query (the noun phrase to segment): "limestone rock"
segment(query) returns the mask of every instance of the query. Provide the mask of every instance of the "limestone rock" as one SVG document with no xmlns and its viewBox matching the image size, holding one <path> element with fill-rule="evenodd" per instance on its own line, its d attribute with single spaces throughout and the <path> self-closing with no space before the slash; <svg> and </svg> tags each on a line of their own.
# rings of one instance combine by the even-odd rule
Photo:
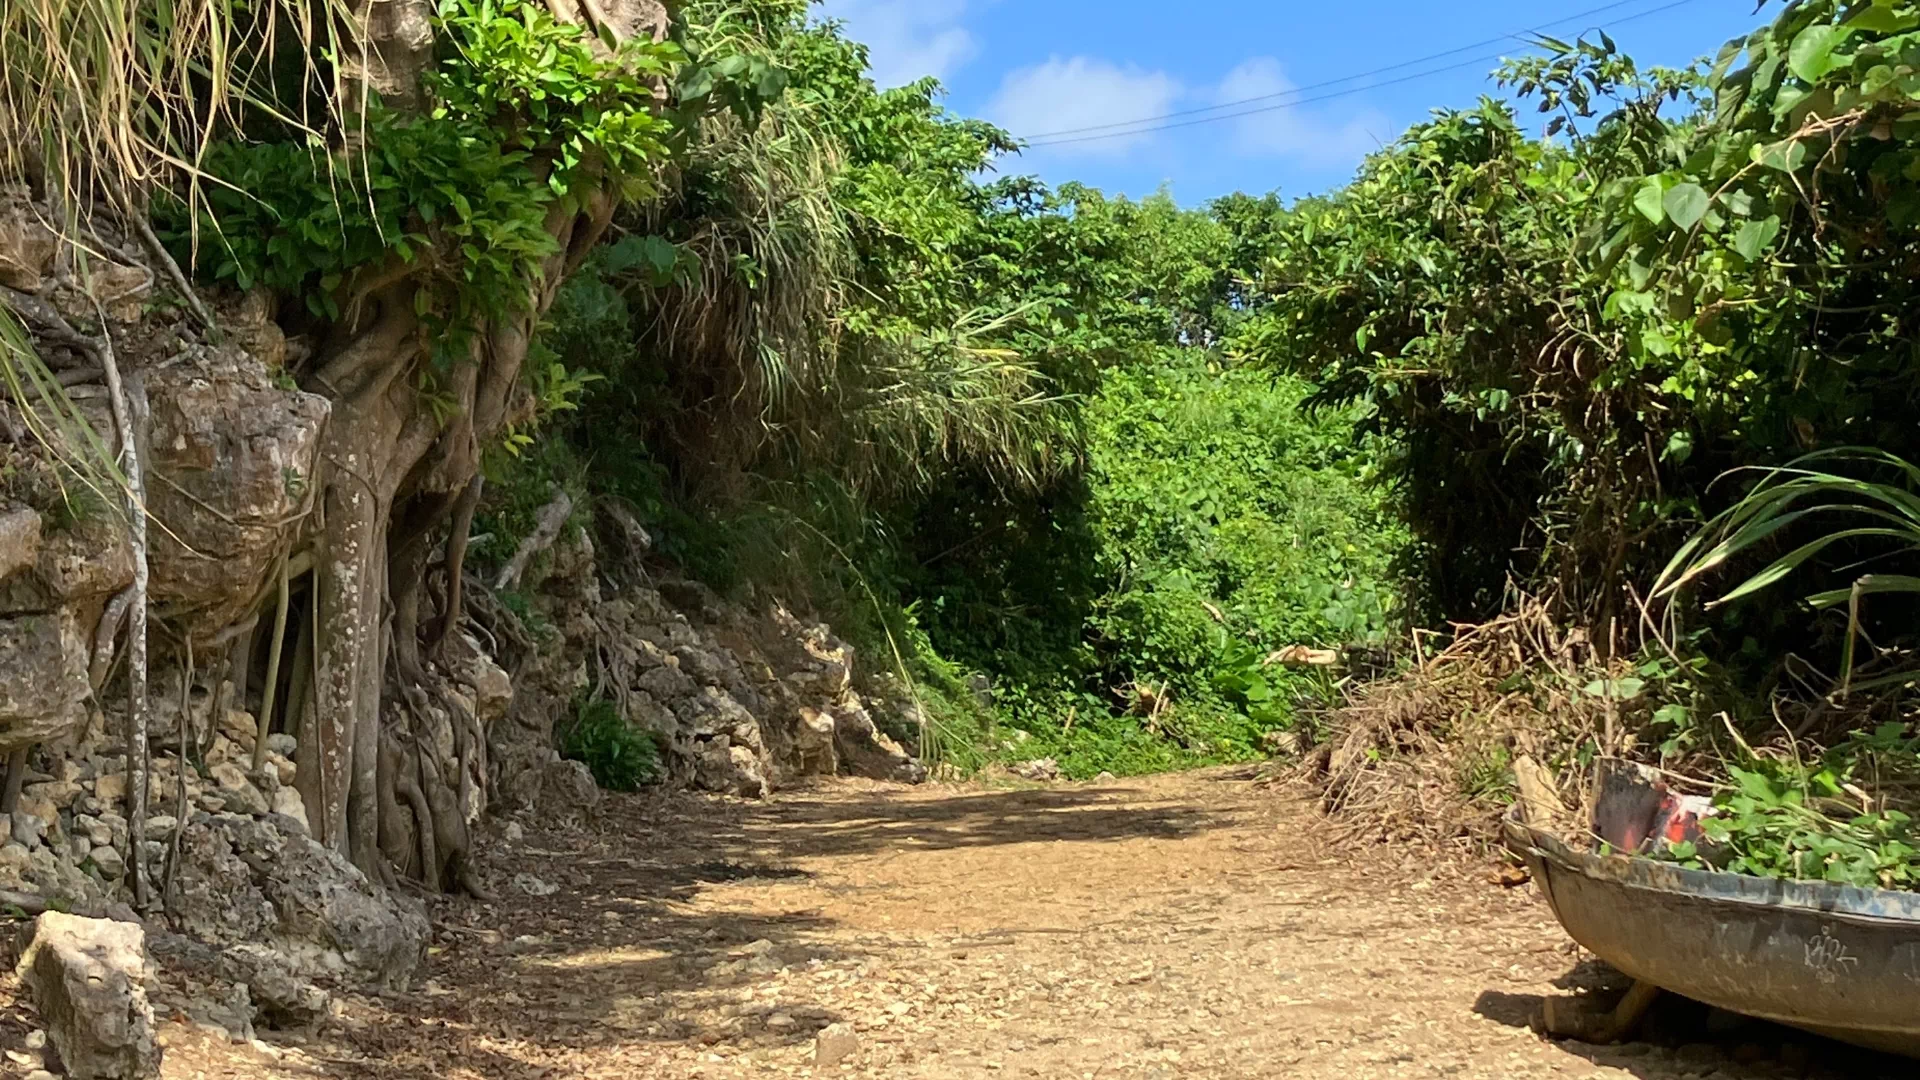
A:
<svg viewBox="0 0 1920 1080">
<path fill-rule="evenodd" d="M 224 957 L 249 988 L 257 1019 L 277 1028 L 311 1023 L 327 1015 L 331 997 L 326 992 L 298 974 L 285 958 L 265 947 L 252 944 L 241 944 L 225 950 Z"/>
<path fill-rule="evenodd" d="M 297 790 L 290 787 L 283 787 L 273 796 L 271 812 L 287 818 L 296 823 L 301 834 L 310 836 L 311 828 L 304 802 Z"/>
<path fill-rule="evenodd" d="M 159 1075 L 161 1052 L 153 1037 L 153 1014 L 146 995 L 145 932 L 140 925 L 49 912 L 39 916 L 16 972 L 33 998 L 68 1075 L 79 1080 L 141 1080 Z"/>
<path fill-rule="evenodd" d="M 473 711 L 483 730 L 490 728 L 507 714 L 513 698 L 513 686 L 508 673 L 470 639 L 465 640 L 471 652 L 464 670 L 464 678 L 474 688 Z"/>
<path fill-rule="evenodd" d="M 262 944 L 285 957 L 291 971 L 304 977 L 342 974 L 388 987 L 404 987 L 424 958 L 429 926 L 422 911 L 370 883 L 344 856 L 279 823 L 286 819 L 223 814 L 197 817 L 183 828 L 174 891 L 169 893 L 169 910 L 178 911 L 181 930 L 216 945 Z"/>
<path fill-rule="evenodd" d="M 0 579 L 7 578 L 16 572 L 33 566 L 37 560 L 41 539 L 41 520 L 39 514 L 29 508 L 0 510 Z"/>
<path fill-rule="evenodd" d="M 30 193 L 24 187 L 10 186 L 0 197 L 0 285 L 35 294 L 42 288 L 45 276 L 51 270 L 59 245 L 58 237 L 43 220 L 31 201 Z"/>
<path fill-rule="evenodd" d="M 836 711 L 835 740 L 837 749 L 847 769 L 854 774 L 870 778 L 918 784 L 927 778 L 927 770 L 896 742 L 878 729 L 864 707 L 856 703 Z"/>
<path fill-rule="evenodd" d="M 762 771 L 759 757 L 750 748 L 732 743 L 725 735 L 699 742 L 692 758 L 692 777 L 698 787 L 704 790 L 753 798 L 765 798 L 771 793 L 771 785 Z"/>
<path fill-rule="evenodd" d="M 103 877 L 111 882 L 124 877 L 126 867 L 124 858 L 116 848 L 110 845 L 103 845 L 91 849 L 90 856 Z"/>
<path fill-rule="evenodd" d="M 818 1072 L 835 1068 L 843 1061 L 859 1054 L 861 1047 L 860 1040 L 852 1025 L 843 1022 L 830 1025 L 820 1030 L 815 1039 L 813 1068 Z"/>
<path fill-rule="evenodd" d="M 59 809 L 68 809 L 82 792 L 82 787 L 77 783 L 64 781 L 52 780 L 27 785 L 23 791 L 27 797 L 43 801 Z"/>
<path fill-rule="evenodd" d="M 1057 762 L 1051 758 L 1039 758 L 1012 764 L 1006 767 L 1012 774 L 1024 779 L 1042 782 L 1049 782 L 1059 778 L 1059 768 Z"/>
<path fill-rule="evenodd" d="M 59 530 L 43 531 L 32 565 L 0 577 L 0 616 L 56 612 L 67 609 L 90 629 L 105 599 L 130 584 L 133 576 L 132 553 L 125 528 L 108 516 L 80 521 Z"/>
<path fill-rule="evenodd" d="M 19 747 L 47 741 L 70 734 L 86 723 L 84 703 L 91 691 L 87 673 L 90 656 L 89 636 L 69 608 L 55 612 L 0 616 L 0 681 L 0 756 Z"/>
<path fill-rule="evenodd" d="M 169 526 L 153 535 L 151 588 L 155 606 L 177 603 L 192 611 L 190 630 L 197 639 L 210 637 L 242 617 L 278 556 L 283 523 L 298 516 L 306 506 L 329 406 L 325 398 L 276 386 L 262 363 L 235 348 L 204 350 L 183 362 L 150 371 L 146 379 L 152 419 L 148 467 L 159 482 L 148 485 L 152 514 Z"/>
<path fill-rule="evenodd" d="M 248 943 L 219 948 L 180 934 L 156 933 L 149 942 L 153 955 L 160 960 L 170 979 L 209 984 L 227 983 L 245 985 L 250 1010 L 246 1017 L 248 1025 L 263 1024 L 271 1029 L 307 1025 L 325 1016 L 331 1000 L 329 994 L 295 971 L 287 959 L 266 946 Z"/>
<path fill-rule="evenodd" d="M 35 815 L 22 809 L 16 809 L 10 816 L 10 833 L 13 843 L 19 845 L 24 849 L 30 850 L 42 843 L 46 836 L 47 824 Z"/>
<path fill-rule="evenodd" d="M 122 772 L 101 774 L 94 782 L 94 795 L 102 803 L 109 806 L 118 805 L 125 800 L 127 789 L 127 775 Z"/>
<path fill-rule="evenodd" d="M 230 812 L 257 816 L 270 812 L 270 806 L 267 798 L 248 778 L 245 771 L 236 763 L 228 762 L 214 766 L 211 771 L 212 777 L 219 789 L 218 794 L 224 800 L 226 809 Z"/>
<path fill-rule="evenodd" d="M 28 847 L 13 841 L 0 842 L 0 887 L 18 889 L 26 883 L 27 875 L 33 866 Z"/>
<path fill-rule="evenodd" d="M 215 1029 L 228 1038 L 237 1041 L 251 1041 L 255 1036 L 253 1021 L 255 1010 L 247 983 L 235 982 L 227 986 L 223 991 L 194 999 L 187 1006 L 187 1015 L 198 1024 Z"/>
<path fill-rule="evenodd" d="M 543 771 L 543 795 L 541 804 L 569 814 L 587 811 L 597 807 L 601 798 L 601 793 L 588 767 L 579 761 L 562 760 L 549 763 Z"/>
</svg>

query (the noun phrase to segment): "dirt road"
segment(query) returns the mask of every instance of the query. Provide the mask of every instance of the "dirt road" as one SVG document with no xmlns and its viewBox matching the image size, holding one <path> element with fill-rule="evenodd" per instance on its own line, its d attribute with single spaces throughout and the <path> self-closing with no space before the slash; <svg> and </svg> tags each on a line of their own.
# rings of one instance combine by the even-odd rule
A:
<svg viewBox="0 0 1920 1080">
<path fill-rule="evenodd" d="M 1707 1036 L 1725 1023 L 1671 1010 L 1654 1042 L 1611 1048 L 1541 1042 L 1524 1025 L 1539 998 L 1591 976 L 1529 886 L 1504 890 L 1478 872 L 1383 860 L 1384 850 L 1327 851 L 1314 837 L 1324 826 L 1297 792 L 1249 783 L 1244 772 L 1216 771 L 1102 785 L 1016 790 L 830 784 L 758 805 L 678 795 L 616 799 L 593 826 L 528 835 L 487 867 L 501 900 L 447 907 L 426 986 L 407 998 L 354 1002 L 338 1026 L 295 1045 L 225 1046 L 185 1026 L 169 1025 L 168 1077 L 736 1078 L 813 1074 L 817 1033 L 835 1023 L 853 1028 L 859 1048 L 820 1074 L 894 1078 L 1262 1078 L 1517 1077 L 1636 1078 L 1912 1075 L 1911 1068 L 1761 1025 Z"/>
</svg>

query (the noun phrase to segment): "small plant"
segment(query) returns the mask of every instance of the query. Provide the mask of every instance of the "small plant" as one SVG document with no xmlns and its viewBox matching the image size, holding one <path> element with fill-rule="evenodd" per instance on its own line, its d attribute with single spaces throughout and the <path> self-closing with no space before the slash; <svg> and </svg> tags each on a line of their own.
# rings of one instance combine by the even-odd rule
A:
<svg viewBox="0 0 1920 1080">
<path fill-rule="evenodd" d="M 600 788 L 620 792 L 632 792 L 660 781 L 664 773 L 658 741 L 652 732 L 634 727 L 623 718 L 614 703 L 598 698 L 585 700 L 577 709 L 574 719 L 563 738 L 562 755 L 586 764 Z"/>
<path fill-rule="evenodd" d="M 1469 800 L 1505 805 L 1513 801 L 1516 794 L 1512 768 L 1511 753 L 1503 746 L 1495 746 L 1469 756 L 1461 764 L 1458 779 L 1460 793 Z"/>
<path fill-rule="evenodd" d="M 1910 815 L 1867 793 L 1869 789 L 1910 791 L 1920 775 L 1920 744 L 1901 723 L 1887 723 L 1870 732 L 1857 730 L 1847 741 L 1808 763 L 1791 757 L 1753 756 L 1747 765 L 1728 768 L 1735 785 L 1715 797 L 1715 814 L 1700 820 L 1706 844 L 1673 844 L 1657 856 L 1695 868 L 1711 867 L 1749 875 L 1892 889 L 1920 889 L 1920 841 Z"/>
</svg>

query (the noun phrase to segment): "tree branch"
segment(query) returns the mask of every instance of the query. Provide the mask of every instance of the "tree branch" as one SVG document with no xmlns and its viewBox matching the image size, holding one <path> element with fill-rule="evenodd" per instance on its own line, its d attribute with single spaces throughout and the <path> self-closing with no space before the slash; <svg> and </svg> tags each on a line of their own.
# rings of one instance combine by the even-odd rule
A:
<svg viewBox="0 0 1920 1080">
<path fill-rule="evenodd" d="M 496 592 L 512 588 L 519 580 L 534 557 L 551 546 L 557 539 L 573 509 L 572 499 L 563 489 L 538 514 L 536 530 L 523 540 L 514 554 L 495 579 L 493 587 Z"/>
</svg>

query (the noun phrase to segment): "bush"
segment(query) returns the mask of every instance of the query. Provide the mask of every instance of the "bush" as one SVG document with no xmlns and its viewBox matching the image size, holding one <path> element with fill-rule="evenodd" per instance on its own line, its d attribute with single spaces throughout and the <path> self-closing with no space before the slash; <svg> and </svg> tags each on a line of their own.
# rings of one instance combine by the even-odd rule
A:
<svg viewBox="0 0 1920 1080">
<path fill-rule="evenodd" d="M 618 792 L 632 792 L 661 781 L 664 775 L 660 748 L 655 734 L 628 724 L 613 703 L 602 699 L 590 699 L 578 706 L 573 720 L 562 740 L 562 756 L 586 764 L 600 788 Z"/>
</svg>

